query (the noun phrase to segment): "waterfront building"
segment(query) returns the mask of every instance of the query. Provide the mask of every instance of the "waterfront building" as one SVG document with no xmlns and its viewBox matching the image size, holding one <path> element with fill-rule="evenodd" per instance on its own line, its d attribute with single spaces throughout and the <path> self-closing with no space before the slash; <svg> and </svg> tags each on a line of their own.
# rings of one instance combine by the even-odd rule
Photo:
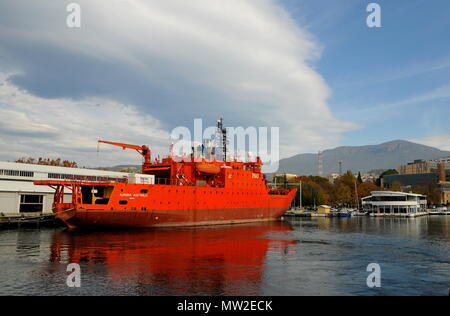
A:
<svg viewBox="0 0 450 316">
<path fill-rule="evenodd" d="M 364 211 L 369 213 L 372 216 L 403 216 L 412 217 L 422 215 L 426 215 L 427 201 L 427 197 L 419 194 L 399 192 L 387 191 L 374 191 L 371 196 L 362 198 L 362 206 Z"/>
<path fill-rule="evenodd" d="M 445 184 L 441 186 L 441 203 L 444 204 L 448 206 L 450 206 L 450 185 L 446 184 Z"/>
<path fill-rule="evenodd" d="M 331 212 L 331 207 L 326 205 L 320 205 L 318 208 L 318 209 L 317 213 L 320 214 L 330 214 Z"/>
<path fill-rule="evenodd" d="M 450 181 L 450 158 L 443 158 L 441 159 L 424 161 L 426 160 L 415 160 L 415 161 L 402 166 L 398 167 L 399 174 L 426 174 L 433 173 L 444 177 L 447 179 L 444 181 Z M 442 171 L 444 173 L 442 176 Z"/>
<path fill-rule="evenodd" d="M 391 189 L 395 183 L 400 183 L 403 187 L 424 186 L 433 185 L 438 187 L 441 192 L 440 204 L 450 204 L 450 158 L 442 158 L 444 159 L 426 161 L 422 160 L 418 160 L 398 168 L 399 174 L 382 176 L 382 188 Z"/>
<path fill-rule="evenodd" d="M 112 181 L 130 176 L 129 174 L 118 172 L 77 168 L 71 168 L 41 165 L 16 163 L 4 162 L 0 162 L 0 213 L 5 215 L 27 213 L 51 213 L 54 191 L 51 187 L 33 185 L 33 181 L 38 180 L 78 180 L 103 181 Z M 68 203 L 71 199 L 71 192 L 68 191 L 65 198 Z"/>
<path fill-rule="evenodd" d="M 342 175 L 335 173 L 330 174 L 328 175 L 328 179 L 330 183 L 335 183 L 337 179 L 338 180 L 341 176 Z"/>
<path fill-rule="evenodd" d="M 274 173 L 273 178 L 275 182 L 275 179 L 280 183 L 286 180 L 289 181 L 294 179 L 298 177 L 298 175 L 294 174 L 275 174 Z"/>
<path fill-rule="evenodd" d="M 405 187 L 407 186 L 426 185 L 430 184 L 437 185 L 439 181 L 438 175 L 434 173 L 424 173 L 422 174 L 399 174 L 387 175 L 383 176 L 382 185 L 383 183 L 383 188 L 387 189 L 391 189 L 395 183 L 399 183 Z"/>
</svg>

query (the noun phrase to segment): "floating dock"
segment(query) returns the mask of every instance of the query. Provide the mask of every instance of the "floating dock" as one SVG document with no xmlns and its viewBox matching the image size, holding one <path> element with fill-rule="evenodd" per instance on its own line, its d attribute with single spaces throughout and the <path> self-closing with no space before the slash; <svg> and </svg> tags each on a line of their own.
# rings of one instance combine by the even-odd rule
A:
<svg viewBox="0 0 450 316">
<path fill-rule="evenodd" d="M 63 223 L 52 214 L 17 214 L 19 215 L 13 214 L 0 214 L 0 229 L 9 228 L 32 227 L 36 228 L 37 227 L 58 227 L 63 226 Z"/>
<path fill-rule="evenodd" d="M 432 211 L 428 211 L 428 215 L 450 215 L 450 210 L 440 210 L 436 211 L 434 210 Z"/>
<path fill-rule="evenodd" d="M 290 210 L 282 216 L 286 218 L 309 217 L 350 217 L 359 216 L 357 217 L 365 216 L 369 216 L 369 214 L 356 212 L 352 213 L 348 216 L 343 216 L 339 213 L 334 212 L 326 214 L 316 212 L 308 211 L 302 211 Z M 371 213 L 369 217 L 397 218 L 413 218 L 425 216 L 444 215 L 450 215 L 450 211 L 444 210 L 440 210 L 438 211 L 433 211 L 410 213 L 394 213 L 396 214 L 388 213 Z"/>
<path fill-rule="evenodd" d="M 386 213 L 371 213 L 370 216 L 373 217 L 379 217 L 398 218 L 413 218 L 417 217 L 426 216 L 430 214 L 427 212 L 416 212 L 414 213 L 396 213 L 392 214 Z"/>
</svg>

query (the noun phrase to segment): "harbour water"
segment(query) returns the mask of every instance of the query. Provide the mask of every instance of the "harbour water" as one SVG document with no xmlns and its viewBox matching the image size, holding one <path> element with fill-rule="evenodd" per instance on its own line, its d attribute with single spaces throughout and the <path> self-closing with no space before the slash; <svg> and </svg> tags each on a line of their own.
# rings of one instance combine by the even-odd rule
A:
<svg viewBox="0 0 450 316">
<path fill-rule="evenodd" d="M 450 286 L 450 216 L 429 216 L 412 219 L 402 218 L 303 218 L 286 221 L 245 225 L 149 230 L 129 230 L 102 232 L 72 232 L 61 229 L 28 229 L 0 231 L 0 295 L 448 295 Z M 66 270 L 69 263 L 78 263 L 81 268 L 81 288 L 69 288 L 65 282 L 69 274 Z M 370 273 L 366 269 L 371 262 L 381 266 L 381 288 L 368 288 L 366 281 Z"/>
</svg>

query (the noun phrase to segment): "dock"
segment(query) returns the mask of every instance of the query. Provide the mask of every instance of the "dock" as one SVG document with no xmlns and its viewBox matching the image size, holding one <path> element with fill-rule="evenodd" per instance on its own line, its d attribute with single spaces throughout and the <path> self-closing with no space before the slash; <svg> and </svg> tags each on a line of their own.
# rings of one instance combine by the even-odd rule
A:
<svg viewBox="0 0 450 316">
<path fill-rule="evenodd" d="M 428 215 L 450 215 L 450 211 L 440 210 L 436 211 L 434 210 L 430 210 L 429 212 L 428 210 Z"/>
<path fill-rule="evenodd" d="M 14 228 L 29 227 L 35 228 L 44 227 L 58 227 L 63 226 L 63 223 L 52 214 L 36 214 L 32 213 L 16 214 L 6 214 L 0 213 L 0 229 Z"/>
<path fill-rule="evenodd" d="M 295 218 L 322 217 L 341 217 L 339 213 L 321 213 L 313 211 L 303 211 L 291 210 L 286 212 L 283 216 L 283 217 L 288 218 Z"/>
<path fill-rule="evenodd" d="M 386 213 L 371 213 L 370 216 L 373 217 L 378 217 L 397 218 L 412 218 L 424 216 L 428 216 L 430 214 L 427 212 L 417 212 L 413 213 L 390 213 L 392 214 Z"/>
<path fill-rule="evenodd" d="M 359 212 L 354 212 L 349 216 L 353 217 L 358 216 L 356 217 L 367 216 L 373 217 L 394 218 L 413 218 L 425 216 L 446 215 L 450 215 L 450 211 L 446 210 L 430 210 L 426 211 L 413 213 L 371 213 L 371 214 Z M 304 211 L 290 210 L 283 215 L 284 218 L 321 217 L 343 217 L 338 213 L 334 212 L 325 214 L 311 211 Z"/>
</svg>

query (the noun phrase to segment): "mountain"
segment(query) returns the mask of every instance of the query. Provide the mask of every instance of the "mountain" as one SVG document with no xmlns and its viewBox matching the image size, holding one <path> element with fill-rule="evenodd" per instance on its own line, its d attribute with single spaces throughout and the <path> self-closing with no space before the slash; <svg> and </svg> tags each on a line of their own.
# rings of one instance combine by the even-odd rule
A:
<svg viewBox="0 0 450 316">
<path fill-rule="evenodd" d="M 104 167 L 100 169 L 102 169 L 110 171 L 114 171 L 119 172 L 126 170 L 134 173 L 135 172 L 141 172 L 141 166 L 139 165 L 116 165 L 118 166 L 108 167 Z"/>
<path fill-rule="evenodd" d="M 339 173 L 339 161 L 342 161 L 342 168 L 344 172 L 348 170 L 365 172 L 377 169 L 386 169 L 395 168 L 418 159 L 431 160 L 450 156 L 450 152 L 431 147 L 402 140 L 398 140 L 376 145 L 351 147 L 340 147 L 324 151 L 323 156 L 324 174 Z M 279 173 L 289 173 L 303 175 L 318 175 L 318 154 L 300 154 L 292 157 L 280 160 Z"/>
</svg>

